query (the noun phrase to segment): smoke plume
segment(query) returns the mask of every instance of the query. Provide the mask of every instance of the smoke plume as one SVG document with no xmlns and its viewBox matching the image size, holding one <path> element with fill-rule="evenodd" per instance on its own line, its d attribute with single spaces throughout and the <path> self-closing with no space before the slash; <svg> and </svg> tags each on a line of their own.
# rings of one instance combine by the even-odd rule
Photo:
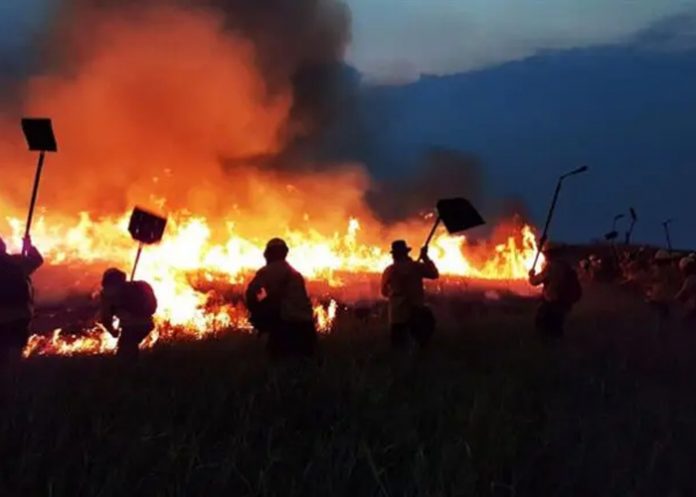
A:
<svg viewBox="0 0 696 497">
<path fill-rule="evenodd" d="M 484 181 L 482 167 L 479 159 L 472 155 L 452 150 L 440 148 L 432 148 L 425 156 L 417 174 L 407 177 L 378 183 L 367 193 L 367 201 L 378 216 L 385 222 L 393 222 L 414 217 L 425 212 L 431 212 L 437 199 L 451 197 L 467 197 L 477 208 L 482 208 Z"/>
<path fill-rule="evenodd" d="M 31 181 L 32 160 L 27 153 L 18 126 L 20 114 L 52 117 L 59 145 L 59 154 L 49 155 L 39 203 L 56 211 L 85 210 L 107 213 L 123 212 L 136 203 L 155 204 L 162 208 L 186 208 L 195 212 L 220 213 L 250 194 L 238 187 L 254 175 L 258 157 L 280 157 L 297 143 L 317 133 L 332 115 L 336 78 L 350 34 L 350 15 L 344 4 L 331 0 L 62 0 L 54 18 L 34 44 L 38 70 L 19 85 L 17 111 L 0 116 L 0 152 L 7 165 L 2 170 L 14 179 L 4 182 L 0 205 L 4 209 L 23 204 Z M 283 195 L 289 178 L 269 177 L 261 170 L 254 181 L 277 181 L 264 200 Z M 301 176 L 291 180 L 303 183 Z"/>
</svg>

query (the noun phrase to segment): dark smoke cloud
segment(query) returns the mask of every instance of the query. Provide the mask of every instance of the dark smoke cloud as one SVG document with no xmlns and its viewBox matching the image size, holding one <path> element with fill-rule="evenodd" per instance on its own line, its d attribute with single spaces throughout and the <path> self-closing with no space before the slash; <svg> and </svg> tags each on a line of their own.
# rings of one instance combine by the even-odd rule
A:
<svg viewBox="0 0 696 497">
<path fill-rule="evenodd" d="M 422 166 L 417 174 L 404 178 L 379 182 L 367 195 L 368 204 L 382 220 L 388 223 L 400 221 L 432 210 L 437 199 L 451 197 L 464 197 L 470 200 L 475 207 L 483 210 L 484 184 L 483 172 L 480 160 L 475 156 L 458 151 L 440 148 L 432 148 L 424 157 Z"/>
</svg>

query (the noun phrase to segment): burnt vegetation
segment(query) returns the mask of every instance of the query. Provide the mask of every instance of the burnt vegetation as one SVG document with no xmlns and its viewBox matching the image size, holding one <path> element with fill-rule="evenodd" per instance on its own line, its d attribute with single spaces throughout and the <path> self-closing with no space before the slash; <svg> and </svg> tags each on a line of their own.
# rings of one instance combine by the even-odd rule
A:
<svg viewBox="0 0 696 497">
<path fill-rule="evenodd" d="M 651 326 L 653 315 L 638 298 L 595 283 L 575 311 L 564 342 L 552 347 L 539 341 L 532 330 L 532 303 L 503 307 L 492 302 L 466 306 L 454 300 L 433 303 L 441 322 L 433 346 L 422 356 L 391 355 L 382 317 L 342 313 L 333 334 L 322 338 L 320 363 L 267 365 L 261 340 L 252 335 L 229 335 L 217 341 L 165 344 L 144 354 L 140 363 L 126 367 L 110 357 L 33 358 L 23 362 L 8 386 L 0 429 L 0 494 L 8 496 L 233 495 L 265 496 L 388 495 L 438 496 L 451 495 L 640 495 L 683 496 L 695 494 L 692 472 L 696 429 L 694 357 L 696 338 L 675 322 L 659 334 Z"/>
</svg>

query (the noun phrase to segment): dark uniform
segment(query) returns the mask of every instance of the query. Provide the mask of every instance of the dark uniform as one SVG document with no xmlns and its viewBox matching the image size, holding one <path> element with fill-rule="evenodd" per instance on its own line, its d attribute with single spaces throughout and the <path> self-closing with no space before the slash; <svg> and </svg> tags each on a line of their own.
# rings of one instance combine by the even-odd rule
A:
<svg viewBox="0 0 696 497">
<path fill-rule="evenodd" d="M 117 355 L 129 359 L 136 359 L 139 354 L 139 345 L 149 334 L 154 328 L 153 316 L 157 307 L 157 302 L 150 285 L 143 281 L 127 282 L 125 273 L 115 269 L 110 269 L 105 272 L 102 284 L 100 321 L 111 334 L 116 336 L 116 331 L 114 327 L 114 318 L 118 318 L 118 327 L 120 331 L 118 335 Z"/>
<path fill-rule="evenodd" d="M 431 310 L 425 306 L 423 279 L 437 279 L 439 275 L 438 269 L 427 254 L 427 250 L 423 249 L 421 253 L 421 261 L 415 261 L 408 256 L 410 249 L 403 240 L 392 242 L 392 254 L 394 262 L 384 270 L 382 277 L 381 294 L 390 301 L 388 307 L 391 341 L 393 348 L 401 348 L 405 346 L 409 335 L 423 348 L 428 344 L 435 328 L 435 320 Z"/>
<path fill-rule="evenodd" d="M 259 270 L 249 284 L 245 294 L 246 305 L 250 312 L 252 324 L 259 332 L 268 334 L 267 350 L 271 359 L 279 359 L 287 357 L 309 357 L 315 353 L 317 338 L 313 317 L 312 305 L 306 290 L 304 278 L 285 259 L 289 250 L 282 239 L 272 239 L 268 243 L 264 254 L 268 263 Z"/>
<path fill-rule="evenodd" d="M 31 276 L 43 263 L 43 258 L 36 248 L 27 240 L 23 254 L 7 254 L 4 242 L 0 241 L 0 286 L 2 286 L 0 301 L 0 352 L 0 361 L 9 356 L 20 357 L 29 337 L 29 328 L 33 315 L 33 288 L 31 282 Z"/>
<path fill-rule="evenodd" d="M 544 269 L 539 274 L 530 270 L 529 281 L 533 286 L 543 285 L 543 298 L 536 315 L 535 324 L 538 331 L 543 337 L 552 338 L 560 338 L 564 333 L 565 321 L 573 306 L 579 300 L 581 291 L 576 271 L 567 263 L 557 258 L 559 247 L 550 246 L 543 251 L 547 259 Z"/>
</svg>

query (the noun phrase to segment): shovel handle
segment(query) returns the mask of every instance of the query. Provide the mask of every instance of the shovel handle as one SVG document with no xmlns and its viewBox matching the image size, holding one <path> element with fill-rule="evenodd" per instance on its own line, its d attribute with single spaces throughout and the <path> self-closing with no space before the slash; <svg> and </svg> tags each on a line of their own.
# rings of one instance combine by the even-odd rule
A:
<svg viewBox="0 0 696 497">
<path fill-rule="evenodd" d="M 137 266 L 138 266 L 139 260 L 142 252 L 143 246 L 143 242 L 139 243 L 138 249 L 135 260 L 133 268 L 131 273 L 130 280 L 133 281 Z"/>
<path fill-rule="evenodd" d="M 435 232 L 439 225 L 442 219 L 438 216 L 425 242 L 424 247 L 428 247 L 433 237 Z"/>
<path fill-rule="evenodd" d="M 45 155 L 45 151 L 42 150 L 40 153 L 36 170 L 32 192 L 27 220 L 25 230 L 24 238 L 26 241 L 29 237 L 37 197 L 38 193 L 39 184 L 42 172 L 44 161 Z"/>
</svg>

